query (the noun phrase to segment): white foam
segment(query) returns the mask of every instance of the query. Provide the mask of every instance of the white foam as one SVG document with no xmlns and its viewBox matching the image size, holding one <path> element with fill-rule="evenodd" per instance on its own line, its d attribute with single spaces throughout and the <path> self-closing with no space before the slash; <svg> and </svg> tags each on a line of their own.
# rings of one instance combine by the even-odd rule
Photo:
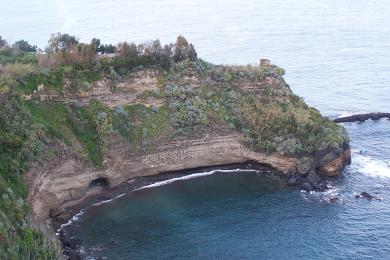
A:
<svg viewBox="0 0 390 260">
<path fill-rule="evenodd" d="M 359 114 L 369 113 L 366 111 L 353 111 L 355 112 L 349 111 L 344 111 L 346 112 L 341 112 L 343 113 L 339 115 L 335 118 L 342 118 L 351 116 Z"/>
<path fill-rule="evenodd" d="M 59 235 L 59 233 L 57 232 L 59 232 L 64 228 L 67 226 L 68 226 L 79 220 L 82 215 L 84 214 L 85 210 L 83 209 L 81 210 L 76 214 L 67 222 L 61 225 L 59 229 L 58 229 L 56 234 Z"/>
<path fill-rule="evenodd" d="M 356 167 L 357 171 L 361 173 L 369 176 L 386 178 L 390 178 L 390 162 L 388 161 L 384 161 L 370 157 L 370 156 L 363 155 L 355 152 L 352 158 L 353 164 Z"/>
<path fill-rule="evenodd" d="M 337 187 L 328 187 L 330 188 L 324 191 L 312 191 L 306 192 L 308 191 L 301 190 L 301 193 L 305 201 L 318 201 L 323 202 L 330 203 L 332 199 L 336 198 L 340 201 L 344 200 L 343 199 L 343 195 L 340 193 L 340 189 Z"/>
<path fill-rule="evenodd" d="M 191 179 L 200 177 L 205 176 L 211 175 L 217 173 L 225 173 L 244 172 L 242 171 L 249 172 L 257 172 L 257 170 L 250 170 L 236 169 L 232 169 L 230 170 L 215 170 L 187 175 L 180 177 L 170 179 L 158 182 L 148 185 L 142 187 L 138 189 L 136 189 L 136 191 L 139 190 L 151 188 L 160 186 L 170 184 L 174 182 Z"/>
<path fill-rule="evenodd" d="M 97 206 L 107 203 L 112 202 L 112 201 L 121 197 L 125 195 L 126 195 L 126 193 L 122 193 L 124 194 L 121 194 L 111 199 L 101 201 L 93 204 L 93 206 Z"/>
</svg>

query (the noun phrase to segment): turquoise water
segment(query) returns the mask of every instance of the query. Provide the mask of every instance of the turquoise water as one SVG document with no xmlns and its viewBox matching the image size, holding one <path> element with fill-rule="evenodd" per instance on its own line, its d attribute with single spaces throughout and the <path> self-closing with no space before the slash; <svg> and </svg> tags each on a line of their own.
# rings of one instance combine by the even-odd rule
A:
<svg viewBox="0 0 390 260">
<path fill-rule="evenodd" d="M 297 190 L 283 187 L 273 180 L 251 173 L 234 174 L 230 173 L 217 174 L 174 183 L 136 192 L 107 204 L 91 208 L 74 224 L 65 228 L 71 235 L 81 239 L 90 258 L 104 256 L 110 259 L 168 259 L 172 258 L 245 259 L 390 259 L 390 123 L 388 119 L 375 122 L 345 124 L 351 139 L 353 151 L 352 164 L 344 172 L 344 177 L 329 192 L 308 194 Z M 390 112 L 390 3 L 385 0 L 272 0 L 215 1 L 197 0 L 181 1 L 177 0 L 157 1 L 153 0 L 75 1 L 18 0 L 2 2 L 0 10 L 0 34 L 11 42 L 23 38 L 44 48 L 50 33 L 60 31 L 78 35 L 83 41 L 96 37 L 107 43 L 125 40 L 140 42 L 160 37 L 164 44 L 173 41 L 177 35 L 182 34 L 195 44 L 200 57 L 215 63 L 244 64 L 248 63 L 257 64 L 260 57 L 266 57 L 287 70 L 286 79 L 294 91 L 303 97 L 309 104 L 318 108 L 324 115 L 331 116 L 367 111 Z M 381 197 L 382 201 L 355 200 L 354 195 L 366 191 Z M 336 195 L 342 199 L 339 203 L 329 203 L 329 199 Z"/>
</svg>

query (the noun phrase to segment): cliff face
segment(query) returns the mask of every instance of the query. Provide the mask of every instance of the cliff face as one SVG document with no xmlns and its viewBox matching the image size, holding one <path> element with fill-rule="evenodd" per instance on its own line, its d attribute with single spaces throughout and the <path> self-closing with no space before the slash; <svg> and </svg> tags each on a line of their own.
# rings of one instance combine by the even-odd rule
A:
<svg viewBox="0 0 390 260">
<path fill-rule="evenodd" d="M 110 189 L 138 176 L 156 175 L 162 172 L 252 161 L 267 165 L 279 171 L 281 176 L 291 185 L 302 185 L 310 189 L 325 189 L 324 179 L 340 175 L 342 168 L 351 161 L 347 135 L 344 129 L 324 118 L 315 110 L 306 106 L 299 98 L 294 95 L 282 78 L 283 70 L 267 64 L 264 68 L 215 66 L 204 62 L 190 63 L 186 61 L 176 65 L 168 71 L 154 68 L 134 70 L 125 78 L 114 81 L 107 77 L 95 82 L 88 88 L 74 92 L 68 91 L 69 82 L 65 81 L 61 93 L 51 93 L 43 87 L 34 96 L 41 101 L 29 101 L 31 110 L 37 118 L 55 108 L 61 119 L 57 131 L 62 133 L 50 138 L 43 148 L 47 152 L 41 155 L 43 163 L 36 164 L 25 177 L 29 186 L 29 198 L 34 214 L 40 218 L 47 218 L 50 212 L 58 212 L 78 202 L 91 193 L 93 184 L 102 179 Z M 57 113 L 49 130 L 56 133 Z"/>
<path fill-rule="evenodd" d="M 136 177 L 154 175 L 164 172 L 196 168 L 203 166 L 212 166 L 253 161 L 269 165 L 278 170 L 283 174 L 295 169 L 297 159 L 276 155 L 270 155 L 254 152 L 242 145 L 242 136 L 237 133 L 223 136 L 216 136 L 167 144 L 148 154 L 132 156 L 125 148 L 121 150 L 121 144 L 113 144 L 102 169 L 97 169 L 86 160 L 72 154 L 62 154 L 55 157 L 44 167 L 40 167 L 29 173 L 28 178 L 30 186 L 30 193 L 29 200 L 36 215 L 48 218 L 49 211 L 61 205 L 70 206 L 88 194 L 95 180 L 103 178 L 108 182 L 109 187 L 114 187 Z M 61 143 L 56 143 L 57 150 L 63 148 Z M 118 142 L 124 141 L 118 138 Z"/>
</svg>

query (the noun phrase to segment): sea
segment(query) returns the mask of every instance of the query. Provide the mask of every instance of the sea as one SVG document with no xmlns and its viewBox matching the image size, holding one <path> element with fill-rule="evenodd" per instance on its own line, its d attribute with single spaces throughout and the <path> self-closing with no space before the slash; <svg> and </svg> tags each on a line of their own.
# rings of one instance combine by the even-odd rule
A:
<svg viewBox="0 0 390 260">
<path fill-rule="evenodd" d="M 287 188 L 274 179 L 252 171 L 224 171 L 200 172 L 193 177 L 164 182 L 127 194 L 114 200 L 91 207 L 78 215 L 72 223 L 64 228 L 70 237 L 81 239 L 86 259 L 390 259 L 390 120 L 383 119 L 378 121 L 369 120 L 363 123 L 344 123 L 351 140 L 352 164 L 344 170 L 343 177 L 326 192 L 305 192 L 295 188 Z M 83 42 L 97 37 L 104 43 L 116 43 L 120 41 L 131 41 L 139 43 L 159 38 L 164 43 L 174 42 L 178 35 L 182 35 L 195 45 L 199 57 L 215 64 L 258 64 L 263 57 L 286 70 L 285 79 L 295 93 L 326 116 L 333 117 L 365 112 L 390 112 L 390 2 L 385 0 L 167 0 L 113 0 L 109 1 L 95 0 L 0 0 L 0 35 L 11 43 L 22 38 L 44 49 L 51 33 L 61 32 L 76 35 Z M 382 200 L 355 199 L 355 195 L 366 191 Z M 330 202 L 332 197 L 338 197 L 340 201 Z"/>
</svg>

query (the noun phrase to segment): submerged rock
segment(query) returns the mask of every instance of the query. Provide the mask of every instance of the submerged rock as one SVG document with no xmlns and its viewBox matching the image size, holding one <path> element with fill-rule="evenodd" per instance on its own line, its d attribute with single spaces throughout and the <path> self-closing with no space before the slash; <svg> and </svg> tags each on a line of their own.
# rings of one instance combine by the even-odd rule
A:
<svg viewBox="0 0 390 260">
<path fill-rule="evenodd" d="M 332 197 L 332 199 L 331 197 L 329 201 L 332 203 L 338 202 L 341 200 L 337 197 Z"/>
<path fill-rule="evenodd" d="M 288 179 L 288 180 L 286 184 L 289 186 L 296 186 L 297 184 L 297 178 L 292 178 Z"/>
<path fill-rule="evenodd" d="M 68 260 L 79 260 L 83 259 L 80 253 L 76 250 L 69 250 L 68 253 Z"/>
<path fill-rule="evenodd" d="M 73 249 L 75 250 L 80 248 L 81 244 L 81 240 L 76 238 L 71 238 L 67 239 L 63 237 L 61 238 L 63 238 L 62 243 L 64 247 L 64 248 L 69 249 Z"/>
<path fill-rule="evenodd" d="M 362 198 L 370 200 L 379 200 L 379 201 L 383 199 L 377 197 L 377 196 L 369 194 L 368 192 L 363 192 L 359 195 L 355 195 L 355 198 L 358 199 Z"/>
<path fill-rule="evenodd" d="M 308 192 L 313 190 L 313 188 L 311 184 L 306 182 L 301 184 L 301 189 Z"/>
</svg>

